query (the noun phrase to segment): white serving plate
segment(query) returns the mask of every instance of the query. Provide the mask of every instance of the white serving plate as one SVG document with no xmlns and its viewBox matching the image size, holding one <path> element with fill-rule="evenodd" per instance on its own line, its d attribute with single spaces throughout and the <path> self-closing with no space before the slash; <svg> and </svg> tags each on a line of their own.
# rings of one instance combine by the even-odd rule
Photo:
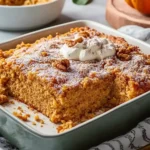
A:
<svg viewBox="0 0 150 150">
<path fill-rule="evenodd" d="M 61 12 L 64 5 L 65 0 L 54 0 L 52 1 L 47 3 L 34 5 L 24 6 L 8 6 L 0 5 L 0 29 L 7 30 L 27 30 L 37 28 L 47 24 L 58 18 Z"/>
<path fill-rule="evenodd" d="M 43 115 L 39 113 L 40 117 L 47 123 L 41 129 L 40 124 L 36 126 L 32 125 L 32 122 L 34 115 L 33 111 L 28 110 L 26 105 L 20 102 L 15 101 L 15 104 L 9 104 L 4 106 L 0 106 L 0 132 L 10 140 L 14 144 L 22 150 L 42 150 L 40 149 L 49 150 L 82 150 L 87 149 L 106 140 L 108 140 L 124 133 L 136 125 L 140 120 L 145 119 L 150 113 L 149 104 L 150 106 L 150 91 L 144 94 L 137 97 L 132 100 L 122 104 L 108 111 L 74 127 L 73 128 L 62 133 L 57 133 L 56 128 L 58 126 L 50 122 L 48 118 Z M 19 43 L 23 41 L 26 43 L 29 42 L 33 42 L 38 39 L 42 37 L 48 36 L 50 34 L 54 35 L 57 32 L 63 33 L 68 31 L 70 28 L 75 27 L 88 26 L 97 30 L 104 33 L 122 37 L 124 37 L 129 43 L 140 47 L 143 52 L 150 55 L 150 45 L 126 35 L 119 32 L 115 30 L 95 22 L 81 20 L 60 25 L 44 29 L 24 35 L 7 42 L 0 44 L 0 49 L 6 50 L 15 47 Z M 15 117 L 12 113 L 18 106 L 22 106 L 23 110 L 27 112 L 31 113 L 31 118 L 29 122 L 24 122 Z M 36 142 L 37 144 L 33 144 Z"/>
</svg>

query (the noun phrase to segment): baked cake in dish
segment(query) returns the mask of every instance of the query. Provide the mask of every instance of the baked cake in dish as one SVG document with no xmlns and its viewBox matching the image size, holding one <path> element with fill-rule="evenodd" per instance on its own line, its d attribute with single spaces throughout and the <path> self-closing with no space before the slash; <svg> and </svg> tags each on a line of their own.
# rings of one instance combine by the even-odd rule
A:
<svg viewBox="0 0 150 150">
<path fill-rule="evenodd" d="M 111 108 L 129 100 L 141 94 L 150 90 L 150 55 L 143 54 L 138 47 L 130 45 L 122 38 L 104 34 L 88 27 L 81 27 L 75 28 L 64 34 L 58 34 L 54 37 L 50 36 L 41 39 L 32 44 L 27 44 L 21 43 L 14 49 L 4 51 L 0 50 L 0 104 L 4 103 L 8 101 L 7 95 L 13 97 L 20 101 L 21 101 L 41 112 L 45 115 L 49 117 L 52 122 L 62 124 L 58 129 L 60 132 L 77 124 L 95 116 L 96 112 L 105 107 Z"/>
</svg>

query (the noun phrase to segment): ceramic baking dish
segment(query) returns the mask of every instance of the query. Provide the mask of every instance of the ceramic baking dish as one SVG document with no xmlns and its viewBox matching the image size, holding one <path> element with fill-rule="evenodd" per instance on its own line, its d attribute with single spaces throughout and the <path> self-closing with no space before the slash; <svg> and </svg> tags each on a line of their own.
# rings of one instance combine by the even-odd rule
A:
<svg viewBox="0 0 150 150">
<path fill-rule="evenodd" d="M 18 147 L 21 150 L 81 150 L 85 150 L 102 142 L 123 134 L 132 128 L 140 121 L 150 115 L 150 108 L 149 110 L 150 102 L 150 91 L 144 94 L 137 97 L 106 112 L 96 117 L 78 125 L 71 129 L 59 134 L 55 131 L 57 126 L 49 121 L 47 117 L 46 117 L 41 114 L 39 114 L 41 118 L 45 121 L 45 125 L 41 128 L 40 125 L 32 126 L 32 120 L 34 116 L 34 112 L 28 109 L 26 105 L 20 102 L 14 100 L 15 104 L 5 104 L 4 106 L 0 106 L 0 133 L 8 139 L 9 139 L 11 143 Z M 74 22 L 68 23 L 45 29 L 34 32 L 24 35 L 12 40 L 5 43 L 0 44 L 0 49 L 4 49 L 4 50 L 12 48 L 17 44 L 23 41 L 26 42 L 32 42 L 42 37 L 47 36 L 50 34 L 54 34 L 57 32 L 63 33 L 69 30 L 70 28 L 75 27 L 88 26 L 97 30 L 104 33 L 123 37 L 131 44 L 139 46 L 145 54 L 150 54 L 150 46 L 145 43 L 123 34 L 119 33 L 119 32 L 108 27 L 102 25 L 98 23 L 90 21 L 76 21 Z M 12 112 L 20 105 L 23 109 L 31 114 L 31 121 L 25 123 L 12 115 Z"/>
</svg>

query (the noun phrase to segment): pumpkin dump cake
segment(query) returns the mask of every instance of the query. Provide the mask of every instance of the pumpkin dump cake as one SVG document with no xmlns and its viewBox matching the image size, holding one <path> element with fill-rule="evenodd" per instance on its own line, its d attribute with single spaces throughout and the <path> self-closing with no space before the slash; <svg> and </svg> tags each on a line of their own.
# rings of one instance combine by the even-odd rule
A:
<svg viewBox="0 0 150 150">
<path fill-rule="evenodd" d="M 54 37 L 50 36 L 41 39 L 32 44 L 23 44 L 17 45 L 16 49 L 12 49 L 7 51 L 0 51 L 0 102 L 1 104 L 7 101 L 7 96 L 15 97 L 17 99 L 33 107 L 44 114 L 49 117 L 52 122 L 57 123 L 62 123 L 58 130 L 64 131 L 62 129 L 70 128 L 76 124 L 92 117 L 102 108 L 106 107 L 110 108 L 127 101 L 145 92 L 150 90 L 150 55 L 144 55 L 138 47 L 130 45 L 122 38 L 106 35 L 88 27 L 72 28 L 69 33 L 62 34 L 58 34 Z"/>
</svg>

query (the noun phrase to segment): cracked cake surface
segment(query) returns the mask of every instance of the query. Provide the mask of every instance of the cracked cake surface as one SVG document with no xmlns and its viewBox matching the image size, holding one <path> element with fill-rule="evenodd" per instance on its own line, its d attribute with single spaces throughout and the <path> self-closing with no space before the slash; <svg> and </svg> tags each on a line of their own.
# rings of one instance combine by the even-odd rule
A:
<svg viewBox="0 0 150 150">
<path fill-rule="evenodd" d="M 57 123 L 62 123 L 65 129 L 69 128 L 94 116 L 97 111 L 104 107 L 111 108 L 150 90 L 150 55 L 146 55 L 137 47 L 129 44 L 122 38 L 104 34 L 88 27 L 82 27 L 78 28 L 74 28 L 64 34 L 58 34 L 54 37 L 50 36 L 41 39 L 32 44 L 20 44 L 14 49 L 6 51 L 0 51 L 0 103 L 7 101 L 6 96 L 11 96 L 33 107 L 44 114 L 49 117 L 52 122 Z M 63 126 L 60 127 L 59 132 L 63 131 Z"/>
</svg>

